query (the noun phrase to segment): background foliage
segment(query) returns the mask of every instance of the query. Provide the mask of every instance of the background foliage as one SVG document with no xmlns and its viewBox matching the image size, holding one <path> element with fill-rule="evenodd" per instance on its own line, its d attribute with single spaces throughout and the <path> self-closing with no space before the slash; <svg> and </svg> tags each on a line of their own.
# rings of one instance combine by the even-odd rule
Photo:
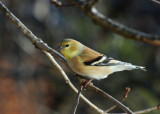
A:
<svg viewBox="0 0 160 114">
<path fill-rule="evenodd" d="M 146 66 L 147 72 L 137 70 L 131 71 L 126 71 L 112 74 L 106 79 L 98 81 L 97 80 L 93 81 L 96 85 L 119 100 L 123 97 L 126 86 L 130 87 L 131 91 L 125 102 L 125 104 L 135 111 L 150 107 L 159 104 L 160 98 L 160 48 L 135 41 L 126 39 L 95 24 L 79 10 L 72 7 L 57 8 L 49 3 L 49 1 L 39 0 L 14 0 L 8 1 L 2 0 L 3 3 L 37 36 L 41 38 L 47 43 L 54 48 L 58 47 L 58 42 L 68 37 L 75 39 L 100 52 L 122 61 L 126 61 L 138 65 Z M 47 58 L 28 41 L 22 33 L 0 13 L 0 89 L 0 109 L 2 114 L 46 114 L 59 114 L 57 113 L 67 114 L 71 111 L 76 95 L 65 83 L 57 69 L 52 67 Z M 132 1 L 124 0 L 101 0 L 96 6 L 103 14 L 119 22 L 128 26 L 147 33 L 159 34 L 160 28 L 160 14 L 159 16 L 160 6 L 149 0 L 142 0 L 140 1 L 136 0 Z M 84 94 L 96 104 L 104 109 L 106 109 L 112 105 L 109 101 L 107 102 L 99 96 L 88 91 L 84 91 Z M 81 101 L 76 114 L 89 113 L 95 113 L 87 104 Z M 69 76 L 73 83 L 78 86 L 77 80 L 74 78 L 74 74 L 64 65 L 60 63 Z M 117 109 L 112 112 L 120 112 L 120 109 Z M 151 113 L 159 113 L 155 111 Z"/>
</svg>

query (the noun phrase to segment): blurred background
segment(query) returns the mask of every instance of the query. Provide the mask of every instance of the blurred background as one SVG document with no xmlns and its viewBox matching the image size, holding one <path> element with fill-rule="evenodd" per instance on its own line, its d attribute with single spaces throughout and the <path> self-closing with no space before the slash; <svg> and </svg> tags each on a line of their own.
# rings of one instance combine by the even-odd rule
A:
<svg viewBox="0 0 160 114">
<path fill-rule="evenodd" d="M 154 106 L 160 103 L 160 48 L 147 44 L 127 39 L 121 36 L 103 28 L 95 24 L 78 9 L 71 7 L 56 8 L 55 6 L 51 5 L 49 0 L 1 0 L 10 10 L 16 16 L 38 37 L 39 37 L 50 46 L 55 49 L 58 45 L 58 42 L 63 40 L 65 38 L 73 38 L 98 51 L 119 60 L 129 62 L 138 65 L 145 66 L 148 71 L 144 72 L 139 70 L 118 72 L 111 75 L 107 78 L 99 81 L 95 80 L 94 84 L 108 93 L 120 101 L 125 93 L 125 87 L 130 87 L 131 90 L 124 104 L 128 106 L 132 111 L 140 110 Z M 32 45 L 30 41 L 0 12 L 0 114 L 70 114 L 76 95 L 65 82 L 58 70 L 52 65 L 46 56 Z M 135 0 L 131 1 L 127 0 L 101 0 L 96 6 L 100 12 L 118 22 L 132 28 L 148 33 L 160 35 L 160 6 L 150 0 Z M 88 90 L 87 91 L 83 91 L 84 95 L 99 107 L 105 110 L 109 108 L 113 104 L 96 94 Z M 94 110 L 89 107 L 86 103 L 81 100 L 76 114 L 98 114 Z M 63 64 L 57 60 L 74 84 L 79 88 L 79 84 L 74 75 L 76 75 Z M 117 108 L 111 112 L 123 112 L 118 108 Z M 158 111 L 154 111 L 149 113 L 154 114 L 160 113 Z"/>
</svg>

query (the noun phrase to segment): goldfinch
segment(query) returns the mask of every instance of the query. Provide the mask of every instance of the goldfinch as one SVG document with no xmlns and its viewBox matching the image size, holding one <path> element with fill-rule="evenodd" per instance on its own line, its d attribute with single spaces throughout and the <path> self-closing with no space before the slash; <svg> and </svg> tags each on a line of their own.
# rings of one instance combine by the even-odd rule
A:
<svg viewBox="0 0 160 114">
<path fill-rule="evenodd" d="M 91 49 L 79 42 L 75 40 L 71 39 L 65 39 L 61 42 L 60 43 L 59 50 L 62 55 L 66 58 L 68 66 L 76 73 L 79 75 L 93 79 L 97 79 L 98 80 L 102 79 L 107 78 L 108 75 L 118 71 L 129 70 L 138 69 L 146 71 L 144 67 L 140 66 L 136 66 L 129 63 L 119 61 L 105 55 L 95 51 Z"/>
</svg>

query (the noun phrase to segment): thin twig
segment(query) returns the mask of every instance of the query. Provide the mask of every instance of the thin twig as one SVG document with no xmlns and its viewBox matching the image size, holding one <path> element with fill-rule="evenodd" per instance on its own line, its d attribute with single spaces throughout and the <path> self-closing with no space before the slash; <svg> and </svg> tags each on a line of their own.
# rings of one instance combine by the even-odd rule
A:
<svg viewBox="0 0 160 114">
<path fill-rule="evenodd" d="M 127 97 L 130 90 L 130 88 L 128 87 L 125 88 L 125 93 L 122 100 L 121 101 L 122 104 Z M 117 107 L 117 105 L 115 105 L 105 111 L 106 113 L 109 112 Z"/>
<path fill-rule="evenodd" d="M 86 87 L 87 88 L 93 91 L 94 91 L 105 98 L 106 99 L 108 100 L 117 106 L 125 112 L 129 114 L 130 114 L 134 113 L 127 107 L 111 96 L 102 90 L 97 87 L 92 84 L 94 83 L 88 83 Z M 79 79 L 80 84 L 83 84 L 85 79 L 84 80 L 81 76 L 77 76 L 78 81 Z"/>
<path fill-rule="evenodd" d="M 133 114 L 133 112 L 127 107 L 111 96 L 102 90 L 95 86 L 91 84 L 87 84 L 90 86 L 86 86 L 97 93 L 102 96 L 106 99 L 108 100 L 120 108 L 125 112 L 129 114 Z"/>
<path fill-rule="evenodd" d="M 81 85 L 78 91 L 77 97 L 74 104 L 72 111 L 72 114 L 76 114 L 76 111 L 79 103 L 80 97 L 80 95 L 82 91 L 84 86 L 82 85 Z"/>
<path fill-rule="evenodd" d="M 159 105 L 149 108 L 142 110 L 134 112 L 134 114 L 138 114 L 147 113 L 151 111 L 158 110 L 160 110 L 160 103 Z"/>
</svg>

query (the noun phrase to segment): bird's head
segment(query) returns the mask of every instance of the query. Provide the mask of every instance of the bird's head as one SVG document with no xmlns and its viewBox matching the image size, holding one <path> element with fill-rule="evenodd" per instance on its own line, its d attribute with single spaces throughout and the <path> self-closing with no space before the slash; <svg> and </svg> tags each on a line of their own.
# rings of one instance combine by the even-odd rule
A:
<svg viewBox="0 0 160 114">
<path fill-rule="evenodd" d="M 67 59 L 65 60 L 69 60 L 74 57 L 78 55 L 82 52 L 82 49 L 83 45 L 79 42 L 75 40 L 71 39 L 65 39 L 61 42 L 60 43 L 60 44 L 58 48 L 58 49 L 62 55 Z"/>
</svg>

